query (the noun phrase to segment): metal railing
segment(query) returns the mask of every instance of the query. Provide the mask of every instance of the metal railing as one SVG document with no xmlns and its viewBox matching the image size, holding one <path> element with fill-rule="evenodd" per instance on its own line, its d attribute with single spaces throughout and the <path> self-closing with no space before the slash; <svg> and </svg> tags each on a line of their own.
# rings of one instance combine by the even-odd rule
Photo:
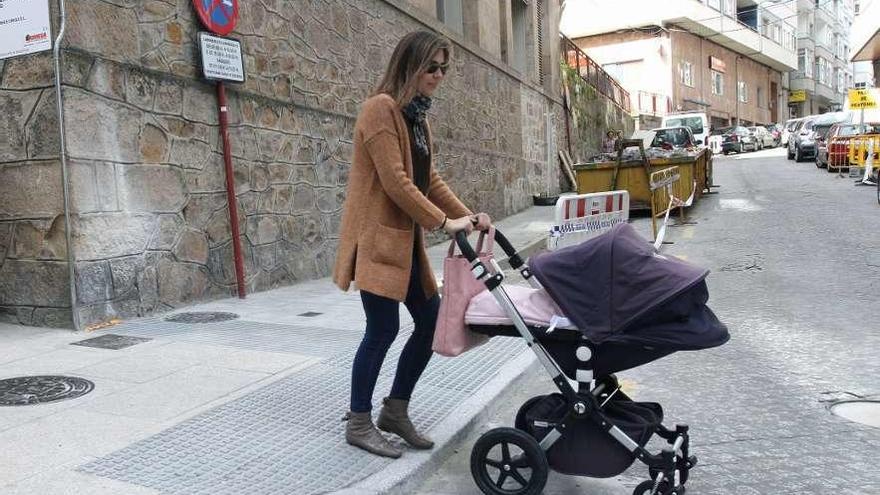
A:
<svg viewBox="0 0 880 495">
<path fill-rule="evenodd" d="M 580 77 L 594 88 L 601 94 L 608 98 L 616 105 L 628 113 L 632 111 L 630 95 L 615 79 L 606 72 L 570 39 L 561 35 L 561 47 L 563 59 L 569 67 L 576 70 Z"/>
</svg>

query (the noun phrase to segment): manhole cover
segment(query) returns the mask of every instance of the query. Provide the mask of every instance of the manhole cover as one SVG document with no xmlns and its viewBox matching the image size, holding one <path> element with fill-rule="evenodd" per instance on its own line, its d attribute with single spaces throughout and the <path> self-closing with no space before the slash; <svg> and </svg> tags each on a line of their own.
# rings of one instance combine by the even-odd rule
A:
<svg viewBox="0 0 880 495">
<path fill-rule="evenodd" d="M 880 428 L 880 401 L 863 400 L 839 402 L 831 407 L 832 413 L 847 420 L 878 428 Z"/>
<path fill-rule="evenodd" d="M 79 397 L 93 391 L 94 385 L 91 381 L 76 377 L 60 376 L 26 376 L 0 380 L 0 406 L 18 406 L 52 402 Z"/>
<path fill-rule="evenodd" d="M 150 341 L 152 339 L 145 338 L 112 334 L 108 334 L 72 343 L 71 345 L 117 350 L 125 348 L 144 342 Z"/>
<path fill-rule="evenodd" d="M 197 324 L 202 323 L 208 323 L 221 322 L 236 319 L 240 316 L 238 314 L 226 312 L 185 312 L 172 315 L 164 319 L 167 321 L 181 323 Z"/>
</svg>

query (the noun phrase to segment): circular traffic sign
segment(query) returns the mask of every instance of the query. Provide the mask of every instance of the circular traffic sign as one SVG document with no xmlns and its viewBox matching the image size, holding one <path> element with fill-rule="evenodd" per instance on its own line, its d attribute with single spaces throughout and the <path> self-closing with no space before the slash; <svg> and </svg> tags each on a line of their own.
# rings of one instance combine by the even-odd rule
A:
<svg viewBox="0 0 880 495">
<path fill-rule="evenodd" d="M 193 0 L 193 4 L 200 20 L 205 27 L 216 35 L 223 36 L 228 35 L 235 27 L 238 18 L 239 12 L 238 0 Z"/>
</svg>

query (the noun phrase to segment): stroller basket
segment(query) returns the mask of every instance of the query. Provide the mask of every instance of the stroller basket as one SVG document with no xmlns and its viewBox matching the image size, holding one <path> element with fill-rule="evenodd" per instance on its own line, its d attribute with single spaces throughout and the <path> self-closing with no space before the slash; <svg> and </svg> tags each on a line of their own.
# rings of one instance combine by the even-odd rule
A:
<svg viewBox="0 0 880 495">
<path fill-rule="evenodd" d="M 546 453 L 549 465 L 554 470 L 564 474 L 604 478 L 613 477 L 625 471 L 636 459 L 636 455 L 618 442 L 596 423 L 585 418 L 573 422 Z M 656 403 L 632 401 L 619 391 L 602 409 L 606 417 L 610 420 L 641 447 L 645 446 L 661 424 L 663 417 L 662 407 Z M 526 424 L 525 429 L 540 442 L 555 427 L 562 422 L 567 413 L 568 403 L 561 394 L 550 394 L 536 400 L 525 412 Z"/>
</svg>

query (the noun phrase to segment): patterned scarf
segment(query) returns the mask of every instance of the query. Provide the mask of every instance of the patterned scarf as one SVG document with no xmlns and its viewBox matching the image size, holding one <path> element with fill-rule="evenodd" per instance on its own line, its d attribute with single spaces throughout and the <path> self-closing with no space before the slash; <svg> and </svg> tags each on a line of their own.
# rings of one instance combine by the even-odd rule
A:
<svg viewBox="0 0 880 495">
<path fill-rule="evenodd" d="M 432 102 L 431 98 L 420 95 L 416 95 L 402 110 L 402 112 L 412 127 L 416 148 L 422 157 L 429 157 L 430 150 L 428 149 L 427 138 L 426 112 L 430 109 Z"/>
</svg>

